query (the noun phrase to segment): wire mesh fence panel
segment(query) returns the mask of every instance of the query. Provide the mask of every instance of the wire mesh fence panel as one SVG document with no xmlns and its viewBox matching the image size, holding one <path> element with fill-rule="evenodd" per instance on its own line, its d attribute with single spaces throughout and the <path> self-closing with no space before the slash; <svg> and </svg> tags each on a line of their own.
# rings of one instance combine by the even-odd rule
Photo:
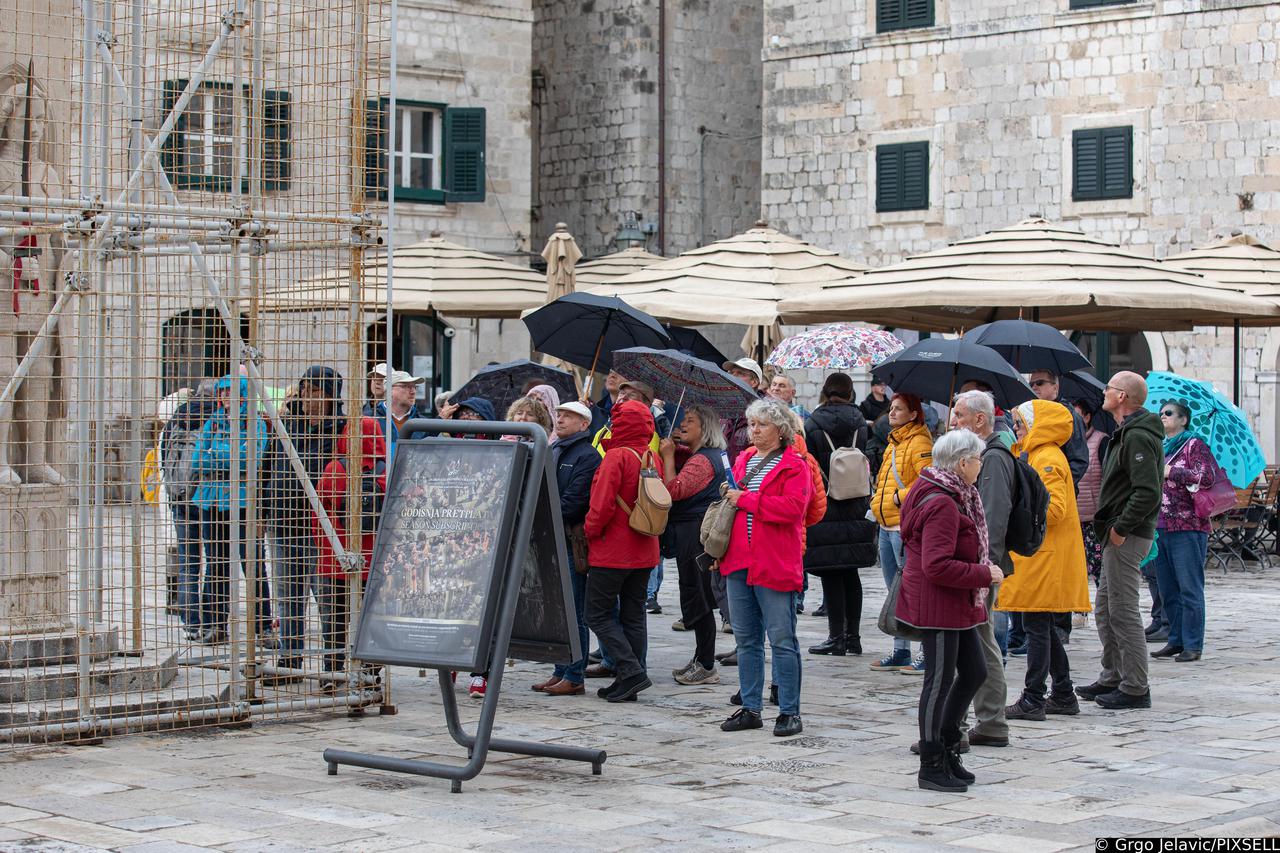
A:
<svg viewBox="0 0 1280 853">
<path fill-rule="evenodd" d="M 350 630 L 376 520 L 388 445 L 370 407 L 369 370 L 379 358 L 379 307 L 366 297 L 367 257 L 380 240 L 384 209 L 381 146 L 389 46 L 388 5 L 367 0 L 18 0 L 0 35 L 0 678 L 0 745 L 82 740 L 127 731 L 227 723 L 332 708 L 389 704 L 389 682 L 380 669 L 349 660 Z"/>
</svg>

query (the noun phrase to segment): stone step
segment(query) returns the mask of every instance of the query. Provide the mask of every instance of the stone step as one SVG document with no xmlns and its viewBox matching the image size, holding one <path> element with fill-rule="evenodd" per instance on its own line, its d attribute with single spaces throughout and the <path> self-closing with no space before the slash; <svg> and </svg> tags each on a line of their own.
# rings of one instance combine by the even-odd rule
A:
<svg viewBox="0 0 1280 853">
<path fill-rule="evenodd" d="M 148 649 L 138 654 L 123 655 L 119 654 L 94 662 L 89 673 L 93 694 L 136 693 L 161 689 L 171 683 L 177 675 L 177 653 L 171 649 Z M 74 663 L 0 670 L 0 703 L 34 702 L 75 698 L 79 693 L 79 667 Z"/>
<path fill-rule="evenodd" d="M 79 640 L 77 632 L 72 630 L 26 634 L 12 634 L 0 637 L 0 669 L 25 668 L 64 664 L 73 664 L 78 660 Z M 91 659 L 97 661 L 105 659 L 119 650 L 119 633 L 107 625 L 94 625 L 87 632 Z"/>
</svg>

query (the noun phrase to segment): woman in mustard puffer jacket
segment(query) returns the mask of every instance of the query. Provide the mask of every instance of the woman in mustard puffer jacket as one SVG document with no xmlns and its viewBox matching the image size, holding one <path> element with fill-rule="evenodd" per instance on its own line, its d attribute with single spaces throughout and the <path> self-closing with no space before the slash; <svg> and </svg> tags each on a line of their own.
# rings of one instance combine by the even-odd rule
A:
<svg viewBox="0 0 1280 853">
<path fill-rule="evenodd" d="M 926 425 L 922 402 L 917 395 L 900 393 L 893 396 L 887 416 L 892 429 L 878 474 L 876 487 L 871 500 L 872 512 L 879 526 L 879 550 L 882 572 L 887 590 L 905 561 L 900 530 L 900 511 L 910 489 L 920 474 L 932 461 L 932 437 Z M 911 674 L 924 674 L 923 658 L 912 663 L 909 641 L 894 638 L 894 651 L 871 665 L 871 669 L 881 671 L 898 670 Z"/>
<path fill-rule="evenodd" d="M 1012 554 L 1015 571 L 1005 580 L 999 592 L 997 610 L 1022 613 L 1028 648 L 1025 684 L 1021 697 L 1006 709 L 1006 718 L 1044 721 L 1046 713 L 1078 714 L 1066 650 L 1054 625 L 1054 614 L 1090 611 L 1085 553 L 1073 481 L 1061 444 L 1070 438 L 1074 421 L 1068 408 L 1056 402 L 1036 400 L 1022 404 L 1012 413 L 1017 440 L 1012 452 L 1024 455 L 1045 485 L 1050 497 L 1044 542 L 1034 555 L 1028 557 Z M 1052 678 L 1052 691 L 1046 699 L 1046 675 Z"/>
</svg>

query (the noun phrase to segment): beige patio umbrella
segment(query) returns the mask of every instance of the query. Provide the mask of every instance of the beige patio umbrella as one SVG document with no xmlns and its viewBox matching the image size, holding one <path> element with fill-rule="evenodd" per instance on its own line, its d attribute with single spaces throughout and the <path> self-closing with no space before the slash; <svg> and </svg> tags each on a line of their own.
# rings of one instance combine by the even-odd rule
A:
<svg viewBox="0 0 1280 853">
<path fill-rule="evenodd" d="M 607 284 L 629 274 L 646 268 L 665 259 L 661 256 L 653 254 L 640 247 L 633 246 L 623 250 L 602 256 L 579 264 L 576 268 L 578 284 L 585 290 L 592 291 L 594 287 Z"/>
<path fill-rule="evenodd" d="M 547 264 L 546 280 L 547 284 L 546 301 L 551 302 L 576 290 L 576 264 L 582 258 L 582 253 L 568 229 L 566 223 L 560 222 L 556 226 L 541 255 Z"/>
<path fill-rule="evenodd" d="M 534 270 L 512 264 L 499 257 L 447 241 L 435 231 L 428 240 L 395 249 L 392 309 L 397 313 L 434 313 L 465 318 L 518 318 L 523 310 L 542 305 L 546 296 L 547 280 Z M 262 298 L 263 311 L 289 311 L 343 308 L 348 304 L 348 271 L 337 270 L 295 283 L 287 289 L 269 292 Z M 375 312 L 386 304 L 386 252 L 371 253 L 364 263 L 363 304 Z"/>
<path fill-rule="evenodd" d="M 766 222 L 757 222 L 755 226 L 743 233 L 689 251 L 601 285 L 590 288 L 590 292 L 615 296 L 661 320 L 681 325 L 728 323 L 756 327 L 753 335 L 759 343 L 765 332 L 779 320 L 778 303 L 786 298 L 818 290 L 819 286 L 859 276 L 867 267 L 769 227 Z"/>
<path fill-rule="evenodd" d="M 853 320 L 926 331 L 958 332 L 993 320 L 1023 316 L 1065 329 L 1123 332 L 1188 329 L 1195 325 L 1230 325 L 1236 318 L 1265 316 L 1280 322 L 1280 308 L 1207 281 L 1202 277 L 1036 217 L 842 282 L 834 282 L 818 292 L 789 298 L 779 306 L 785 323 L 806 323 Z"/>
</svg>

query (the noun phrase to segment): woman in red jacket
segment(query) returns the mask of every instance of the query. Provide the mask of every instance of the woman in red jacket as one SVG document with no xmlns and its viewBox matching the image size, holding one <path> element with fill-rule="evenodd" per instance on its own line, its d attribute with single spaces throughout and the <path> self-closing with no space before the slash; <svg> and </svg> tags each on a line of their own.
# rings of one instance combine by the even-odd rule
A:
<svg viewBox="0 0 1280 853">
<path fill-rule="evenodd" d="M 338 560 L 327 537 L 322 530 L 317 516 L 312 516 L 318 554 L 317 568 L 319 592 L 318 600 L 325 648 L 324 668 L 326 672 L 343 670 L 349 618 L 349 581 L 344 567 Z M 347 466 L 349 447 L 349 423 L 335 442 L 335 457 L 325 468 L 316 486 L 317 494 L 340 540 L 349 548 L 353 542 L 346 536 L 347 505 Z M 377 419 L 364 416 L 361 421 L 361 444 L 358 458 L 361 472 L 375 472 L 377 487 L 383 495 L 386 489 L 385 465 L 387 456 L 387 445 Z M 360 538 L 360 548 L 363 559 L 362 580 L 367 581 L 375 534 L 366 532 Z"/>
<path fill-rule="evenodd" d="M 720 726 L 724 732 L 760 728 L 764 671 L 764 641 L 767 634 L 772 652 L 774 676 L 779 689 L 779 713 L 773 730 L 776 736 L 796 735 L 803 730 L 800 714 L 801 661 L 796 633 L 795 599 L 803 584 L 802 559 L 805 515 L 812 495 L 812 477 L 807 463 L 793 448 L 794 429 L 787 406 L 774 399 L 753 402 L 745 411 L 752 445 L 741 453 L 735 462 L 733 475 L 740 487 L 725 494 L 738 508 L 727 551 L 719 566 L 727 582 L 730 611 L 738 652 L 741 708 Z"/>
<path fill-rule="evenodd" d="M 897 620 L 922 630 L 925 670 L 919 706 L 920 754 L 919 787 L 938 791 L 965 791 L 974 778 L 962 765 L 956 751 L 961 737 L 961 722 L 973 697 L 986 678 L 986 665 L 976 626 L 986 623 L 985 591 L 1004 577 L 1000 569 L 988 560 L 987 528 L 981 500 L 976 487 L 985 443 L 972 432 L 957 429 L 941 437 L 932 449 L 932 465 L 924 469 L 902 505 L 901 529 L 905 558 L 896 612 Z"/>
<path fill-rule="evenodd" d="M 642 460 L 654 433 L 654 420 L 647 405 L 630 400 L 615 404 L 611 413 L 611 436 L 600 441 L 605 454 L 592 480 L 589 508 L 584 523 L 588 544 L 589 566 L 585 605 L 585 620 L 615 663 L 616 681 L 598 691 L 599 696 L 611 702 L 629 701 L 652 684 L 646 673 L 647 622 L 644 608 L 649 573 L 660 559 L 658 537 L 637 532 L 629 526 L 629 513 L 619 505 L 619 498 L 629 509 L 635 506 Z M 653 462 L 661 475 L 661 463 L 655 456 Z M 615 603 L 619 613 L 614 617 Z"/>
</svg>

